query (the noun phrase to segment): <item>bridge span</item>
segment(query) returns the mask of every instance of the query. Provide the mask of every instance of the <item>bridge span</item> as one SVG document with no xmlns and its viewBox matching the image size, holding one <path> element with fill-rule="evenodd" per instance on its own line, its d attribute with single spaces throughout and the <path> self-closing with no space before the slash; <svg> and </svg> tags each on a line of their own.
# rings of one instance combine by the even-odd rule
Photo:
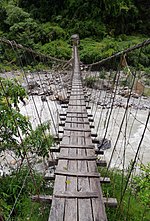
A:
<svg viewBox="0 0 150 221">
<path fill-rule="evenodd" d="M 55 179 L 54 190 L 52 200 L 52 204 L 50 213 L 49 217 L 49 221 L 105 221 L 107 220 L 101 187 L 100 182 L 100 175 L 98 171 L 96 162 L 97 158 L 95 154 L 95 147 L 92 142 L 90 124 L 88 118 L 87 108 L 85 98 L 85 93 L 83 88 L 81 75 L 80 70 L 78 50 L 76 43 L 73 47 L 73 67 L 72 80 L 69 95 L 69 100 L 68 107 L 66 113 L 66 117 L 63 136 L 62 140 L 60 144 L 60 152 L 58 160 L 58 164 L 55 171 Z"/>
</svg>

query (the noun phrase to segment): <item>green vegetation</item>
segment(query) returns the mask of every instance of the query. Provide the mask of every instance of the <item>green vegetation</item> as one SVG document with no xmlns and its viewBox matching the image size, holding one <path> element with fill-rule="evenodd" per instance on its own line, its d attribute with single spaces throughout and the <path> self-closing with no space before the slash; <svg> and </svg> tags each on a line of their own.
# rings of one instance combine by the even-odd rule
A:
<svg viewBox="0 0 150 221">
<path fill-rule="evenodd" d="M 11 217 L 11 221 L 25 221 L 23 220 L 39 221 L 44 220 L 42 221 L 47 221 L 48 216 L 50 208 L 51 207 L 47 204 L 32 202 L 31 197 L 32 195 L 36 195 L 40 193 L 46 194 L 52 194 L 52 187 L 48 186 L 46 182 L 44 182 L 42 176 L 34 171 L 32 169 L 32 175 L 30 170 L 26 167 L 23 167 L 25 168 L 21 168 L 19 171 L 11 173 L 11 176 L 1 177 L 0 178 L 1 187 L 0 190 L 0 219 L 4 220 L 8 219 L 10 212 L 12 211 Z M 16 204 L 13 210 L 13 207 L 16 200 Z"/>
<path fill-rule="evenodd" d="M 50 208 L 49 204 L 36 203 L 31 201 L 31 196 L 39 194 L 52 194 L 53 186 L 43 180 L 42 176 L 34 171 L 28 169 L 24 167 L 17 171 L 12 173 L 12 175 L 0 178 L 1 185 L 0 194 L 0 216 L 7 219 L 12 209 L 15 201 L 17 198 L 17 202 L 13 211 L 11 218 L 11 220 L 20 221 L 27 220 L 36 221 L 47 220 Z M 149 186 L 150 178 L 150 164 L 145 166 L 141 164 L 141 173 L 133 177 L 129 182 L 128 187 L 125 193 L 121 205 L 120 203 L 121 195 L 127 181 L 127 176 L 123 172 L 119 170 L 111 169 L 107 171 L 103 168 L 100 169 L 101 176 L 108 176 L 111 180 L 111 184 L 103 184 L 102 187 L 103 193 L 105 197 L 116 197 L 118 202 L 118 206 L 116 209 L 112 208 L 106 208 L 107 215 L 109 221 L 121 221 L 126 220 L 131 221 L 149 221 L 150 213 L 149 209 L 150 199 L 150 184 Z M 20 194 L 18 198 L 19 192 Z"/>
<path fill-rule="evenodd" d="M 106 210 L 108 218 L 109 221 L 121 221 L 126 220 L 131 221 L 149 221 L 150 213 L 149 207 L 150 203 L 150 184 L 149 186 L 150 180 L 150 164 L 146 165 L 148 166 L 141 165 L 141 173 L 132 178 L 133 179 L 129 181 L 128 187 L 123 197 L 122 203 L 120 205 L 120 201 L 123 190 L 127 181 L 127 175 L 123 172 L 119 170 L 113 169 L 108 170 L 110 171 L 106 171 L 106 169 L 100 169 L 100 172 L 102 176 L 106 176 L 110 177 L 111 181 L 111 184 L 102 184 L 102 188 L 104 196 L 109 197 L 113 197 L 117 198 L 118 206 L 116 209 L 112 208 L 107 208 Z"/>
<path fill-rule="evenodd" d="M 84 80 L 84 84 L 88 87 L 93 88 L 95 83 L 96 83 L 96 77 L 88 76 L 90 77 L 86 77 Z"/>
<path fill-rule="evenodd" d="M 148 0 L 144 1 L 140 0 L 116 0 L 118 1 L 104 0 L 100 1 L 98 0 L 90 1 L 76 0 L 78 1 L 71 0 L 55 1 L 48 0 L 41 1 L 43 0 L 25 0 L 1 0 L 0 5 L 1 18 L 0 25 L 0 36 L 10 40 L 14 40 L 18 43 L 62 59 L 68 59 L 71 57 L 70 36 L 75 33 L 79 34 L 81 39 L 80 52 L 81 60 L 85 63 L 91 63 L 111 55 L 126 48 L 141 42 L 147 38 L 149 33 L 149 18 L 150 10 L 148 6 Z M 140 61 L 138 61 L 139 49 L 129 54 L 128 61 L 129 65 L 134 66 L 141 69 L 148 68 L 150 63 L 150 46 L 142 50 Z M 5 53 L 9 58 L 9 64 L 19 65 L 15 55 L 11 55 L 10 49 L 6 51 L 2 45 L 0 51 L 0 57 L 4 63 L 7 63 Z M 111 68 L 116 68 L 116 64 L 111 64 Z M 28 64 L 22 64 L 25 66 L 29 65 L 30 61 Z M 108 63 L 104 66 L 108 68 Z"/>
<path fill-rule="evenodd" d="M 39 156 L 45 157 L 48 156 L 49 150 L 53 143 L 54 145 L 54 140 L 51 134 L 50 133 L 46 133 L 47 129 L 49 132 L 50 128 L 50 122 L 45 122 L 47 123 L 42 123 L 42 124 L 37 126 L 35 130 L 31 130 L 31 131 L 24 139 L 21 145 L 23 150 L 25 146 L 26 147 L 26 151 L 29 152 L 35 153 Z"/>
<path fill-rule="evenodd" d="M 23 136 L 24 135 L 29 131 L 31 130 L 31 126 L 29 122 L 26 118 L 26 117 L 20 114 L 19 108 L 18 106 L 19 102 L 25 102 L 24 99 L 27 95 L 24 89 L 19 85 L 18 85 L 16 80 L 13 81 L 2 78 L 0 78 L 0 109 L 1 113 L 0 126 L 1 129 L 0 134 L 0 149 L 1 151 L 7 149 L 13 149 L 20 151 L 18 147 L 19 147 L 19 143 L 17 138 L 21 137 L 20 136 L 20 130 Z"/>
<path fill-rule="evenodd" d="M 149 97 L 150 95 L 150 88 L 149 87 L 145 87 L 144 90 L 144 91 L 143 95 L 147 97 Z"/>
<path fill-rule="evenodd" d="M 29 163 L 28 154 L 33 154 L 37 156 L 45 157 L 48 156 L 49 150 L 54 142 L 53 137 L 46 131 L 50 129 L 50 122 L 46 122 L 40 125 L 34 130 L 33 130 L 29 119 L 21 114 L 19 107 L 19 102 L 25 103 L 25 98 L 28 98 L 24 88 L 21 87 L 16 79 L 12 80 L 5 79 L 0 77 L 0 111 L 1 115 L 0 122 L 0 154 L 6 154 L 2 151 L 13 151 L 14 154 L 16 154 L 16 158 L 20 160 L 20 168 L 18 167 L 16 171 L 13 171 L 11 167 L 9 169 L 9 162 L 6 166 L 10 173 L 10 175 L 0 177 L 1 188 L 0 189 L 0 220 L 5 220 L 11 212 L 11 220 L 18 221 L 30 220 L 34 221 L 47 220 L 48 215 L 49 211 L 49 205 L 44 205 L 43 203 L 40 207 L 37 203 L 33 203 L 30 198 L 32 194 L 46 193 L 51 194 L 52 188 L 46 184 L 43 180 L 42 176 L 38 174 L 31 169 L 32 162 Z M 28 163 L 29 168 L 24 168 L 22 167 Z"/>
<path fill-rule="evenodd" d="M 1 129 L 0 134 L 0 152 L 3 150 L 14 150 L 17 155 L 22 157 L 22 161 L 25 158 L 26 152 L 36 153 L 38 156 L 42 156 L 44 157 L 48 155 L 49 148 L 51 147 L 54 142 L 51 134 L 47 135 L 46 131 L 50 129 L 50 122 L 47 122 L 40 125 L 34 131 L 28 119 L 20 113 L 19 102 L 25 103 L 24 99 L 28 97 L 27 96 L 25 89 L 21 87 L 18 83 L 16 79 L 12 80 L 5 79 L 0 77 L 0 109 L 1 113 L 0 126 Z"/>
</svg>

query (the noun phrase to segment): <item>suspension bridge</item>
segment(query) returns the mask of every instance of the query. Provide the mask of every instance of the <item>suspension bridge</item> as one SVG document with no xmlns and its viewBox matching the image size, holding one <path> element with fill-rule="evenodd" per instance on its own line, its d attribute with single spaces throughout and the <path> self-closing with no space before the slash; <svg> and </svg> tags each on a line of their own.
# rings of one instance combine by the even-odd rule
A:
<svg viewBox="0 0 150 221">
<path fill-rule="evenodd" d="M 124 90 L 126 96 L 121 103 L 117 96 L 120 78 L 122 77 L 122 72 L 118 71 L 114 73 L 110 71 L 107 81 L 103 79 L 95 83 L 97 90 L 86 87 L 85 78 L 91 76 L 97 80 L 97 72 L 87 71 L 84 77 L 81 71 L 78 50 L 79 39 L 77 35 L 72 36 L 73 45 L 72 58 L 68 61 L 66 61 L 41 54 L 10 41 L 2 39 L 3 44 L 11 46 L 13 51 L 22 50 L 32 55 L 34 59 L 38 57 L 45 61 L 54 68 L 57 74 L 53 74 L 47 79 L 52 89 L 56 92 L 53 109 L 47 100 L 47 96 L 51 95 L 50 91 L 46 91 L 39 72 L 38 75 L 42 93 L 40 91 L 42 105 L 45 104 L 39 112 L 34 96 L 40 93 L 30 90 L 30 95 L 33 101 L 35 108 L 37 124 L 42 123 L 42 118 L 40 114 L 46 106 L 52 123 L 52 127 L 50 133 L 54 135 L 59 145 L 50 149 L 50 155 L 49 166 L 54 166 L 55 170 L 53 175 L 50 174 L 44 178 L 49 181 L 54 181 L 53 195 L 36 195 L 32 196 L 32 201 L 45 202 L 51 205 L 48 221 L 65 221 L 69 220 L 80 221 L 107 221 L 107 216 L 105 207 L 116 207 L 121 205 L 122 201 L 132 173 L 137 162 L 142 161 L 143 153 L 141 147 L 142 142 L 149 131 L 149 126 L 150 108 L 147 100 L 147 105 L 139 98 L 138 102 L 133 98 L 137 92 L 135 88 L 136 74 L 131 75 L 130 81 L 132 87 Z M 113 160 L 113 166 L 120 164 L 125 171 L 126 165 L 126 157 L 129 146 L 133 153 L 132 157 L 133 163 L 128 177 L 128 181 L 124 188 L 119 202 L 114 198 L 108 197 L 103 194 L 102 184 L 109 184 L 110 180 L 106 173 L 103 178 L 99 172 L 98 167 L 110 167 Z M 103 60 L 86 66 L 91 69 L 94 65 L 97 66 L 113 58 L 137 49 L 149 45 L 150 39 L 138 45 Z M 132 139 L 133 129 L 135 125 L 137 126 L 142 125 L 142 131 L 138 140 L 138 145 L 134 146 L 130 143 L 130 139 Z M 145 113 L 145 118 L 141 120 L 138 117 L 139 106 Z M 28 75 L 23 70 L 25 79 L 28 85 L 30 84 Z M 64 72 L 69 68 L 71 70 L 67 76 L 60 72 Z M 59 110 L 59 122 L 57 113 Z M 59 101 L 62 105 L 57 105 Z M 67 86 L 65 84 L 66 80 Z"/>
</svg>

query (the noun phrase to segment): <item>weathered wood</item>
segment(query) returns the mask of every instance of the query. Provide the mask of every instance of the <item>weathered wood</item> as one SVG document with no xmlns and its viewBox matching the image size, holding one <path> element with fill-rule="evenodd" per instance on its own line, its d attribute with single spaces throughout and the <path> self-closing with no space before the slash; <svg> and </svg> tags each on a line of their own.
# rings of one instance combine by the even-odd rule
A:
<svg viewBox="0 0 150 221">
<path fill-rule="evenodd" d="M 81 149 L 79 148 L 83 149 L 81 148 L 86 149 L 94 149 L 94 145 L 90 144 L 92 145 L 86 145 L 72 144 L 60 144 L 60 146 L 58 147 L 63 148 L 72 148 Z"/>
<path fill-rule="evenodd" d="M 69 103 L 68 107 L 76 107 L 78 105 L 74 104 L 71 104 Z M 86 107 L 86 106 L 85 102 L 84 104 L 79 104 L 78 107 Z"/>
<path fill-rule="evenodd" d="M 56 175 L 68 176 L 81 177 L 94 177 L 92 178 L 97 177 L 95 178 L 99 177 L 98 178 L 100 177 L 99 173 L 93 173 L 95 172 L 91 173 L 87 172 L 89 173 L 78 172 L 66 171 L 56 169 L 55 174 Z"/>
<path fill-rule="evenodd" d="M 64 132 L 60 146 L 60 152 L 58 160 L 58 164 L 55 171 L 54 175 L 49 177 L 51 180 L 55 180 L 54 190 L 52 202 L 51 211 L 49 217 L 49 221 L 107 221 L 101 189 L 101 182 L 108 182 L 108 179 L 103 179 L 100 175 L 97 170 L 96 158 L 95 153 L 95 147 L 92 143 L 91 135 L 91 131 L 89 122 L 93 122 L 93 119 L 88 119 L 93 116 L 87 113 L 87 107 L 84 99 L 87 97 L 83 92 L 84 91 L 82 86 L 77 48 L 74 45 L 74 52 L 73 52 L 75 59 L 73 65 L 74 69 L 72 78 L 72 87 L 68 90 L 70 99 L 67 111 L 64 113 L 60 114 L 60 118 L 66 120 L 66 122 L 59 125 L 64 126 Z M 48 176 L 44 179 L 48 180 Z"/>
<path fill-rule="evenodd" d="M 65 199 L 62 198 L 60 199 L 53 197 L 51 209 L 48 221 L 62 221 L 64 216 L 65 203 Z M 55 178 L 54 193 L 54 195 L 56 191 L 60 191 L 64 192 L 65 191 L 66 177 L 64 176 L 56 176 Z M 62 163 L 58 162 L 58 164 L 57 169 L 61 169 L 63 167 L 67 168 L 67 161 L 63 160 L 65 161 L 60 162 Z M 61 149 L 61 154 L 68 155 L 68 149 Z M 66 143 L 68 139 L 67 137 L 63 140 L 66 140 Z"/>
<path fill-rule="evenodd" d="M 77 93 L 71 93 L 70 97 L 71 96 L 77 96 Z M 84 97 L 84 93 L 80 93 L 79 95 L 81 96 L 82 94 Z"/>
<path fill-rule="evenodd" d="M 63 129 L 69 131 L 73 131 L 86 132 L 92 132 L 90 131 L 92 130 L 83 128 L 71 127 L 66 127 Z"/>
<path fill-rule="evenodd" d="M 52 201 L 53 196 L 52 198 L 52 196 L 42 195 L 33 195 L 35 196 L 31 196 L 31 200 L 36 202 L 40 202 L 51 203 Z"/>
<path fill-rule="evenodd" d="M 90 185 L 93 191 L 98 191 L 99 193 L 99 197 L 98 199 L 94 199 L 93 197 L 92 201 L 93 215 L 94 220 L 107 221 L 107 219 L 105 211 L 105 207 L 104 205 L 102 192 L 100 183 L 100 179 L 98 178 L 92 179 L 92 178 L 88 181 L 90 181 Z M 97 172 L 97 170 L 96 163 L 91 161 L 88 162 L 89 171 L 93 171 Z M 88 150 L 87 152 L 89 152 Z"/>
<path fill-rule="evenodd" d="M 92 161 L 97 159 L 97 157 L 93 156 L 62 156 L 62 155 L 57 158 L 60 160 L 65 160 L 63 159 L 70 160 L 84 160 L 91 161 L 92 159 Z"/>
<path fill-rule="evenodd" d="M 69 198 L 67 199 L 72 198 L 76 198 L 85 199 L 94 198 L 98 198 L 98 194 L 99 193 L 95 192 L 73 192 L 66 191 L 62 193 L 57 192 L 59 193 L 56 192 L 54 196 L 58 198 Z"/>
<path fill-rule="evenodd" d="M 87 119 L 87 113 L 84 113 L 84 116 L 81 112 L 82 116 L 78 116 L 73 114 L 69 115 L 66 116 L 68 117 L 71 118 L 69 117 L 73 118 L 84 119 L 82 120 Z M 77 112 L 77 114 L 78 114 L 78 113 Z M 79 114 L 80 114 L 80 113 L 79 112 Z M 85 115 L 86 115 L 86 116 L 85 117 Z"/>
<path fill-rule="evenodd" d="M 68 113 L 72 113 L 75 114 L 73 113 L 82 114 L 87 114 L 85 110 L 81 111 L 75 110 L 67 110 L 67 115 Z"/>
<path fill-rule="evenodd" d="M 117 204 L 117 199 L 115 198 L 109 198 L 103 197 L 103 199 L 105 206 L 110 207 L 116 208 L 118 203 Z"/>
<path fill-rule="evenodd" d="M 78 215 L 77 198 L 75 199 L 66 199 L 65 210 L 65 216 L 64 220 L 67 221 L 77 221 L 78 217 L 77 217 Z M 67 191 L 77 191 L 77 182 L 78 178 L 76 177 L 72 177 L 68 176 L 67 179 L 66 183 L 66 187 Z M 68 164 L 68 170 L 76 172 L 77 170 L 77 162 L 69 161 Z M 69 142 L 73 144 L 76 144 L 77 142 L 77 137 L 74 136 L 74 132 L 70 132 L 70 137 L 71 135 Z M 76 149 L 71 149 L 73 148 L 69 149 L 69 155 L 72 156 L 76 156 Z"/>
<path fill-rule="evenodd" d="M 83 220 L 84 221 L 89 220 L 93 220 L 93 210 L 91 206 L 91 200 L 89 199 L 79 199 L 78 202 L 79 208 L 78 212 L 79 216 L 79 220 Z M 84 195 L 85 190 L 87 191 L 91 191 L 89 183 L 89 181 L 88 177 L 79 177 L 78 180 L 78 190 L 82 192 Z M 84 161 L 79 161 L 78 164 L 78 171 L 83 171 L 85 173 L 89 173 L 87 166 L 87 163 Z M 79 150 L 78 154 L 82 155 L 86 155 L 86 154 L 85 150 L 81 150 L 83 149 Z M 85 142 L 83 138 L 79 138 L 79 142 L 82 144 L 86 143 Z"/>
<path fill-rule="evenodd" d="M 65 123 L 69 123 L 73 124 L 71 123 L 76 124 L 89 124 L 89 121 L 79 121 L 71 120 L 73 121 L 69 120 L 66 120 Z"/>
<path fill-rule="evenodd" d="M 77 98 L 70 98 L 69 101 L 69 105 L 72 101 L 76 101 L 77 99 Z M 78 99 L 78 101 L 85 101 L 85 100 L 84 96 L 83 98 L 81 97 L 79 98 Z"/>
</svg>

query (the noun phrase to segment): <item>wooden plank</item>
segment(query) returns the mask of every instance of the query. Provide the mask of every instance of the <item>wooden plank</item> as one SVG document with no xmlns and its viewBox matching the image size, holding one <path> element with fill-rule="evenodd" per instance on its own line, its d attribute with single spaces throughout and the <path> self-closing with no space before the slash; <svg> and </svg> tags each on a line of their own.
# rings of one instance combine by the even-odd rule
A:
<svg viewBox="0 0 150 221">
<path fill-rule="evenodd" d="M 76 98 L 70 98 L 69 103 L 70 103 L 75 100 L 77 100 Z M 85 100 L 84 96 L 82 99 L 82 95 L 80 98 L 77 99 L 81 101 L 85 101 Z"/>
<path fill-rule="evenodd" d="M 100 177 L 100 183 L 104 183 L 105 184 L 110 183 L 110 178 L 108 177 Z M 50 175 L 52 174 L 49 175 L 44 177 L 45 180 L 55 180 L 55 175 L 54 174 Z"/>
<path fill-rule="evenodd" d="M 83 119 L 87 119 L 87 113 L 78 113 L 81 114 L 85 114 L 86 116 L 81 115 L 83 116 L 77 116 L 72 113 L 71 115 L 67 114 L 67 117 L 71 118 L 70 117 L 74 118 L 77 117 L 77 119 L 81 119 L 79 118 Z"/>
<path fill-rule="evenodd" d="M 92 130 L 83 128 L 71 127 L 67 127 L 67 125 L 64 129 L 64 130 L 73 131 L 86 132 L 92 132 L 90 131 Z"/>
<path fill-rule="evenodd" d="M 103 199 L 105 206 L 110 207 L 116 208 L 118 203 L 117 204 L 117 199 L 115 198 L 109 198 L 103 197 Z"/>
<path fill-rule="evenodd" d="M 81 124 L 89 124 L 89 121 L 83 121 L 85 120 L 81 121 L 79 121 L 71 120 L 73 121 L 69 120 L 64 121 L 67 123 Z"/>
<path fill-rule="evenodd" d="M 73 192 L 66 191 L 64 192 L 55 192 L 54 196 L 58 198 L 76 198 L 85 199 L 94 198 L 98 198 L 98 193 L 96 192 L 85 192 L 87 191 L 81 192 L 77 192 L 79 191 Z"/>
<path fill-rule="evenodd" d="M 68 107 L 78 107 L 82 106 L 85 107 L 87 105 L 85 104 L 81 104 L 79 105 L 75 104 L 71 104 L 69 103 Z"/>
<path fill-rule="evenodd" d="M 88 221 L 93 221 L 93 214 L 91 204 L 91 200 L 89 199 L 78 199 L 78 208 L 79 220 L 85 221 L 90 220 Z M 80 192 L 84 193 L 84 191 L 90 191 L 89 182 L 88 178 L 78 178 L 78 190 L 80 190 Z M 87 162 L 85 161 L 79 161 L 78 164 L 78 171 L 86 173 L 89 173 L 87 166 Z M 79 149 L 78 152 L 79 155 L 83 156 L 87 155 L 86 154 L 85 150 Z M 85 138 L 79 138 L 78 142 L 82 143 L 80 144 L 85 144 L 84 139 Z"/>
<path fill-rule="evenodd" d="M 52 201 L 53 196 L 52 198 L 52 196 L 42 195 L 33 195 L 35 196 L 31 196 L 31 200 L 36 202 L 40 202 L 49 203 L 49 205 Z"/>
<path fill-rule="evenodd" d="M 100 177 L 99 173 L 95 173 L 93 172 L 89 173 L 88 171 L 88 173 L 80 172 L 66 171 L 68 170 L 65 171 L 56 169 L 55 174 L 56 175 L 67 176 L 82 177 L 91 177 L 95 178 L 93 177 L 99 178 Z M 84 162 L 83 160 L 82 162 Z"/>
<path fill-rule="evenodd" d="M 83 95 L 84 97 L 84 93 L 78 93 L 80 94 L 75 93 L 71 93 L 70 97 L 71 96 L 75 96 L 74 97 L 78 95 L 82 96 Z"/>
<path fill-rule="evenodd" d="M 54 193 L 51 212 L 49 217 L 49 221 L 107 221 L 100 184 L 100 176 L 96 169 L 96 158 L 95 154 L 94 145 L 92 145 L 91 134 L 89 123 L 79 123 L 82 122 L 87 121 L 87 117 L 92 117 L 87 112 L 85 102 L 82 98 L 86 97 L 83 92 L 83 89 L 81 80 L 79 62 L 78 57 L 77 48 L 78 47 L 74 46 L 74 71 L 72 79 L 72 90 L 69 90 L 70 94 L 70 99 L 68 109 L 65 115 L 61 115 L 66 117 L 66 121 L 65 126 L 64 133 L 60 147 L 60 157 L 58 161 L 58 165 L 56 169 L 55 176 L 55 180 Z"/>
<path fill-rule="evenodd" d="M 105 214 L 105 209 L 104 205 L 102 192 L 100 184 L 100 179 L 98 178 L 91 179 L 90 177 L 90 186 L 93 191 L 98 191 L 99 195 L 99 198 L 97 199 L 92 199 L 93 216 L 94 220 L 94 221 L 101 220 L 99 221 L 103 220 L 101 221 L 107 221 L 106 212 Z M 92 171 L 97 172 L 96 162 L 89 161 L 88 164 L 89 169 L 90 173 Z M 89 152 L 88 149 L 87 152 Z"/>
<path fill-rule="evenodd" d="M 76 131 L 76 133 L 79 133 L 78 137 L 83 137 L 85 133 L 86 133 L 86 136 L 89 137 L 90 137 L 91 133 L 90 132 L 82 132 Z M 65 133 L 69 131 L 66 131 L 68 130 L 64 131 L 63 137 L 67 137 L 69 136 Z M 75 132 L 75 131 L 74 130 L 74 132 Z M 83 147 L 83 149 L 84 149 L 84 148 Z"/>
<path fill-rule="evenodd" d="M 62 156 L 62 155 L 57 158 L 60 160 L 66 160 L 64 159 L 69 160 L 86 160 L 91 161 L 92 159 L 92 161 L 97 159 L 97 157 L 95 156 Z"/>
<path fill-rule="evenodd" d="M 70 113 L 75 114 L 73 113 L 82 114 L 87 114 L 86 110 L 80 111 L 79 112 L 76 108 L 75 110 L 67 110 L 67 114 Z"/>
<path fill-rule="evenodd" d="M 60 144 L 60 146 L 58 147 L 63 148 L 75 148 L 80 149 L 78 148 L 83 149 L 81 148 L 86 149 L 94 149 L 94 145 L 90 144 L 92 145 L 87 145 L 86 143 L 86 145 L 72 144 Z"/>
<path fill-rule="evenodd" d="M 83 88 L 72 88 L 71 92 L 74 93 L 79 93 L 83 94 L 84 93 Z"/>
<path fill-rule="evenodd" d="M 48 221 L 62 221 L 64 216 L 65 206 L 65 199 L 62 198 L 60 199 L 54 197 L 52 201 L 52 204 Z M 56 191 L 65 191 L 66 177 L 67 176 L 55 176 L 54 195 Z M 67 160 L 63 160 L 65 161 L 61 161 L 61 164 L 58 160 L 58 164 L 57 169 L 67 168 L 68 162 L 67 164 Z M 68 155 L 68 149 L 61 149 L 60 152 L 61 154 Z M 63 138 L 62 142 L 68 142 L 69 138 L 68 137 L 64 137 L 66 138 Z"/>
<path fill-rule="evenodd" d="M 66 199 L 65 210 L 65 216 L 64 220 L 67 221 L 77 221 L 78 217 L 77 216 L 77 199 Z M 66 187 L 67 191 L 77 191 L 77 177 L 73 177 L 67 176 L 67 180 Z M 76 172 L 77 170 L 77 162 L 69 161 L 68 162 L 68 170 Z M 74 132 L 70 132 L 70 140 L 69 140 L 71 144 L 76 144 L 77 142 L 77 137 L 74 136 Z M 69 156 L 76 156 L 76 149 L 69 149 Z"/>
</svg>

